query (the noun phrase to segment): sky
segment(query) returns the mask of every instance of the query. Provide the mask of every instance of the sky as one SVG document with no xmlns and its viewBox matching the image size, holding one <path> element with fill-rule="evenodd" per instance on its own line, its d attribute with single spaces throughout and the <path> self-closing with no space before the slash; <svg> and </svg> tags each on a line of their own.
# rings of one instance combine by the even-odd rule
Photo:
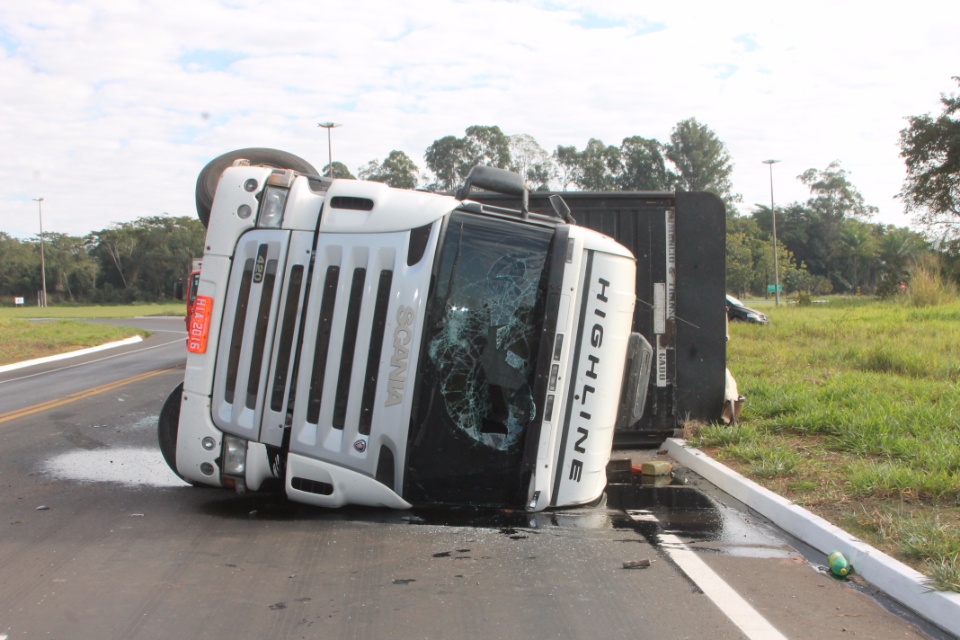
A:
<svg viewBox="0 0 960 640">
<path fill-rule="evenodd" d="M 911 221 L 896 198 L 906 174 L 897 143 L 907 116 L 941 112 L 940 95 L 960 91 L 952 76 L 960 75 L 960 2 L 919 0 L 908 3 L 824 2 L 648 2 L 640 0 L 421 0 L 397 1 L 283 0 L 0 0 L 0 231 L 19 238 L 38 238 L 41 216 L 44 231 L 79 236 L 147 216 L 193 216 L 196 174 L 213 157 L 240 147 L 272 147 L 295 153 L 320 168 L 328 162 L 327 132 L 316 124 L 333 121 L 332 156 L 355 172 L 371 160 L 382 161 L 394 148 L 406 152 L 424 171 L 423 153 L 432 142 L 447 135 L 462 136 L 470 125 L 498 125 L 505 134 L 529 134 L 548 152 L 563 144 L 583 148 L 592 137 L 618 147 L 624 138 L 637 135 L 666 142 L 676 122 L 693 117 L 713 130 L 733 158 L 733 191 L 743 196 L 742 213 L 771 202 L 769 160 L 773 158 L 773 194 L 776 205 L 806 200 L 810 193 L 796 176 L 838 161 L 869 204 L 880 208 L 875 221 L 907 227 Z"/>
</svg>

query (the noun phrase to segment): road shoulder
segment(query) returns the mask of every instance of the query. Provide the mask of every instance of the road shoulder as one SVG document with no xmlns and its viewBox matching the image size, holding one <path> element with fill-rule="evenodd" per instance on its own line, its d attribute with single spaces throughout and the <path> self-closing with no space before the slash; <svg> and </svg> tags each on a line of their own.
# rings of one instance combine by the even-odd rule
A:
<svg viewBox="0 0 960 640">
<path fill-rule="evenodd" d="M 688 446 L 681 439 L 668 439 L 663 447 L 674 460 L 765 517 L 790 534 L 826 555 L 837 550 L 846 556 L 858 575 L 890 597 L 947 632 L 960 638 L 960 594 L 931 590 L 922 574 L 863 542 L 845 531 L 803 508 L 770 491 L 711 458 L 701 451 Z"/>
</svg>

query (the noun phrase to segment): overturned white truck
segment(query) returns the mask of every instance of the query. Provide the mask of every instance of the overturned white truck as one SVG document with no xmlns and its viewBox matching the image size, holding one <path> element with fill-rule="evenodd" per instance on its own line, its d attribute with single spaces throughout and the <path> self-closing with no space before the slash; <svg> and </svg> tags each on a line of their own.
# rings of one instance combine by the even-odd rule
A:
<svg viewBox="0 0 960 640">
<path fill-rule="evenodd" d="M 208 229 L 197 298 L 190 322 L 185 380 L 169 397 L 160 415 L 159 440 L 167 464 L 185 481 L 251 492 L 281 486 L 291 500 L 330 507 L 352 504 L 405 508 L 417 505 L 465 505 L 541 509 L 589 503 L 603 493 L 616 423 L 636 424 L 647 396 L 652 350 L 642 335 L 633 332 L 636 262 L 630 251 L 604 235 L 575 224 L 560 197 L 550 198 L 550 213 L 528 211 L 528 193 L 519 175 L 478 166 L 456 196 L 396 189 L 372 182 L 323 178 L 304 160 L 272 149 L 243 149 L 216 158 L 201 172 L 197 187 L 198 214 Z M 515 208 L 469 199 L 472 187 L 503 194 L 520 204 Z"/>
</svg>

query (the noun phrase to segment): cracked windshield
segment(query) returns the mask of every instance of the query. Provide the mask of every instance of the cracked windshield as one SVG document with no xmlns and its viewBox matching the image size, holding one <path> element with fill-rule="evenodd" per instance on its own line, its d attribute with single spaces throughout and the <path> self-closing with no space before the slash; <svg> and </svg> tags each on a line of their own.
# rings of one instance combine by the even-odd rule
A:
<svg viewBox="0 0 960 640">
<path fill-rule="evenodd" d="M 521 228 L 506 221 L 479 223 L 467 215 L 458 214 L 450 221 L 438 281 L 438 305 L 433 309 L 431 333 L 428 338 L 428 356 L 437 373 L 436 380 L 446 411 L 456 426 L 477 442 L 496 450 L 506 450 L 518 441 L 528 423 L 537 417 L 531 385 L 542 318 L 540 299 L 542 272 L 553 232 L 549 229 L 525 227 Z"/>
</svg>

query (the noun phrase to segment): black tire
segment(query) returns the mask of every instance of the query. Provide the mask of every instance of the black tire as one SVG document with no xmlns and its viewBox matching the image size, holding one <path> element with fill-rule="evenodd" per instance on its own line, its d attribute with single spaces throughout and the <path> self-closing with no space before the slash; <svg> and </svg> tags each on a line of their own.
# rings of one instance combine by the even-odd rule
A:
<svg viewBox="0 0 960 640">
<path fill-rule="evenodd" d="M 263 148 L 248 148 L 228 152 L 212 160 L 203 168 L 198 176 L 195 194 L 197 213 L 199 219 L 206 229 L 209 219 L 216 188 L 223 171 L 228 168 L 238 159 L 247 159 L 251 165 L 259 165 L 285 169 L 291 169 L 306 175 L 319 175 L 313 166 L 301 158 L 293 154 L 275 149 Z"/>
<path fill-rule="evenodd" d="M 171 393 L 166 400 L 160 413 L 158 429 L 158 437 L 159 447 L 165 461 L 173 472 L 183 480 L 183 476 L 178 472 L 176 465 L 176 452 L 180 410 L 183 387 L 181 382 Z"/>
</svg>

